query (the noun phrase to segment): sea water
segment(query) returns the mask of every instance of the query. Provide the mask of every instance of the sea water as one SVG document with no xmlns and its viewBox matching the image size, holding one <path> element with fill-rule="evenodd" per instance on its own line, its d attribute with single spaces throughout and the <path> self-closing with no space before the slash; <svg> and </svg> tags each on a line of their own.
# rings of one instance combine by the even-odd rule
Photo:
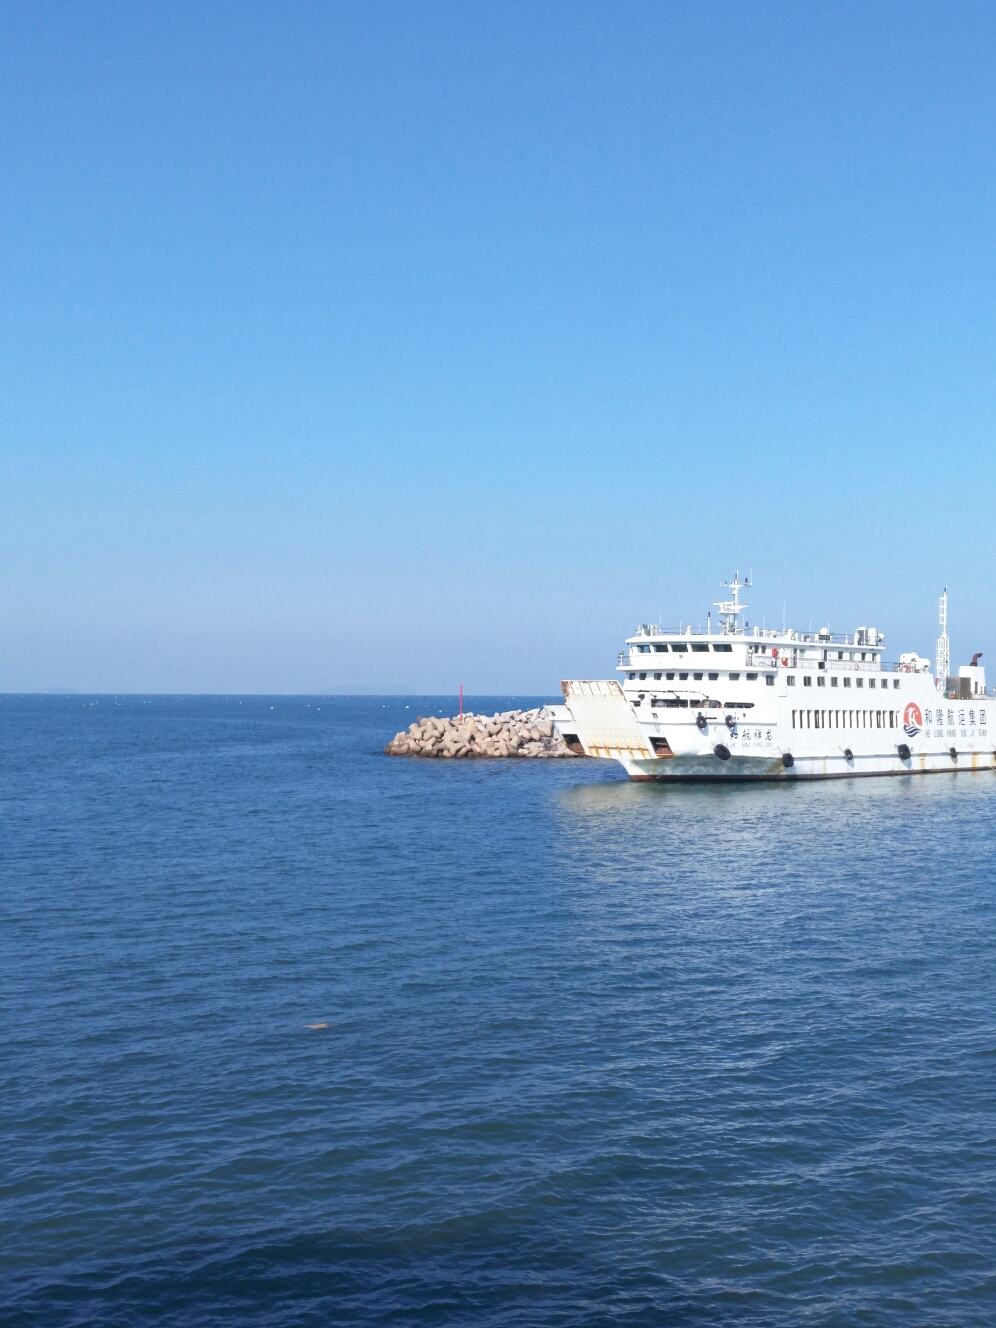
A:
<svg viewBox="0 0 996 1328">
<path fill-rule="evenodd" d="M 996 774 L 985 773 L 823 783 L 671 788 L 630 784 L 615 765 L 593 761 L 434 761 L 384 757 L 383 745 L 418 714 L 455 708 L 440 698 L 65 697 L 0 697 L 0 1319 L 4 1324 L 981 1325 L 996 1321 Z M 472 700 L 475 709 L 509 708 L 512 699 Z"/>
</svg>

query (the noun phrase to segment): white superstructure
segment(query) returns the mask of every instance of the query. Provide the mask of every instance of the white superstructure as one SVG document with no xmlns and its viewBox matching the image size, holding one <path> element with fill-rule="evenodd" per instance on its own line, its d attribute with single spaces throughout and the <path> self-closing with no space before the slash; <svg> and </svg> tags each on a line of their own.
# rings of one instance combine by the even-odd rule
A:
<svg viewBox="0 0 996 1328">
<path fill-rule="evenodd" d="M 618 680 L 575 680 L 562 683 L 565 705 L 555 709 L 557 729 L 576 751 L 620 761 L 633 780 L 773 779 L 842 777 L 996 768 L 996 743 L 991 736 L 996 698 L 986 695 L 984 673 L 976 658 L 961 679 L 933 678 L 929 661 L 910 651 L 894 663 L 884 660 L 884 637 L 875 627 L 859 627 L 852 635 L 743 626 L 739 575 L 729 585 L 730 597 L 719 603 L 720 632 L 640 626 L 619 656 Z"/>
</svg>

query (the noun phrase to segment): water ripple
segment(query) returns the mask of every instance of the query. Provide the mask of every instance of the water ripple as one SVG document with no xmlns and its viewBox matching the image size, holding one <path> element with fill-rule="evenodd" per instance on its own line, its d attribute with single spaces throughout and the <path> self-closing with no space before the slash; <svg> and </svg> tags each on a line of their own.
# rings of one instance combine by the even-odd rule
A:
<svg viewBox="0 0 996 1328">
<path fill-rule="evenodd" d="M 777 787 L 660 789 L 631 785 L 602 763 L 535 763 L 479 785 L 476 765 L 389 760 L 379 750 L 417 707 L 395 699 L 21 698 L 0 698 L 0 1001 L 5 1031 L 0 1067 L 0 1309 L 7 1324 L 555 1324 L 986 1325 L 996 1313 L 996 990 L 993 864 L 996 782 L 990 774 Z"/>
</svg>

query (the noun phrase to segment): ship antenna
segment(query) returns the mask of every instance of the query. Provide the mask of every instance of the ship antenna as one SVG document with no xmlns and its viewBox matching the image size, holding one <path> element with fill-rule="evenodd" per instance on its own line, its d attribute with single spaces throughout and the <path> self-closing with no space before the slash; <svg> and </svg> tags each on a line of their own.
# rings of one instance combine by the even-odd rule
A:
<svg viewBox="0 0 996 1328">
<path fill-rule="evenodd" d="M 731 590 L 733 597 L 729 600 L 715 603 L 720 615 L 721 629 L 722 634 L 736 634 L 739 630 L 739 617 L 742 611 L 750 607 L 740 602 L 740 590 L 750 585 L 750 578 L 744 582 L 739 581 L 739 571 L 736 572 L 733 582 L 721 582 L 721 588 L 727 588 Z"/>
<path fill-rule="evenodd" d="M 943 692 L 947 689 L 947 679 L 950 672 L 950 645 L 947 630 L 948 608 L 948 596 L 946 586 L 939 602 L 939 624 L 941 628 L 941 633 L 936 644 L 936 675 L 935 684 L 938 689 Z"/>
</svg>

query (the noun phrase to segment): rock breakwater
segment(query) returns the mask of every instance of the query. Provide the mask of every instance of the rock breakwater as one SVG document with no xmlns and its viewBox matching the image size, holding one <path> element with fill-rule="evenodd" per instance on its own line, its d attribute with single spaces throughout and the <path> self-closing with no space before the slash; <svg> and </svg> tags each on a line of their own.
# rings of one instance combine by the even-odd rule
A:
<svg viewBox="0 0 996 1328">
<path fill-rule="evenodd" d="M 468 713 L 453 718 L 421 717 L 404 732 L 398 733 L 385 749 L 386 754 L 456 759 L 481 757 L 496 758 L 568 758 L 576 756 L 555 732 L 552 718 L 544 707 L 527 711 L 515 710 L 487 716 Z"/>
</svg>

